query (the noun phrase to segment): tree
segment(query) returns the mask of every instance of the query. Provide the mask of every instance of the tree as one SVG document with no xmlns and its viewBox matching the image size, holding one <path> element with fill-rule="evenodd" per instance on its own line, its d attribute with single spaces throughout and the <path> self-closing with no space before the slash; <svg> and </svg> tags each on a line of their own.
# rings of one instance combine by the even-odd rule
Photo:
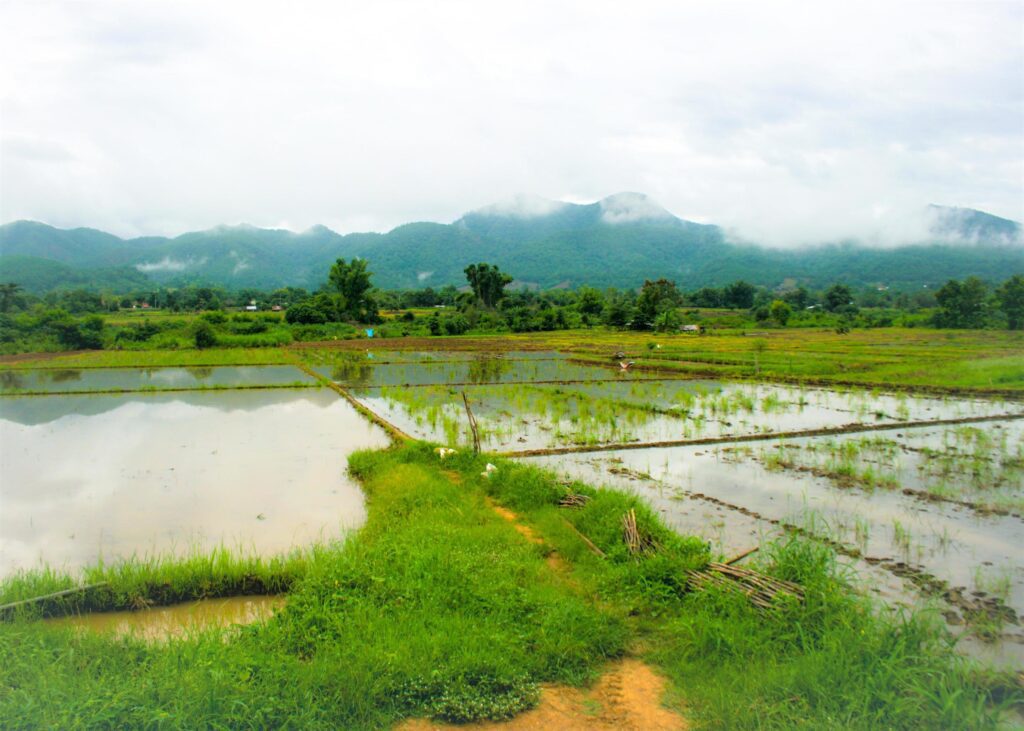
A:
<svg viewBox="0 0 1024 731">
<path fill-rule="evenodd" d="M 723 303 L 721 290 L 709 287 L 705 287 L 691 294 L 690 301 L 695 307 L 714 308 L 721 307 Z"/>
<path fill-rule="evenodd" d="M 355 258 L 348 264 L 344 258 L 338 258 L 329 273 L 329 281 L 340 297 L 339 310 L 342 315 L 359 321 L 375 321 L 377 317 L 376 306 L 371 295 L 372 286 L 371 281 L 372 272 L 368 271 L 366 260 Z"/>
<path fill-rule="evenodd" d="M 504 295 L 504 287 L 513 281 L 512 277 L 500 271 L 497 266 L 484 263 L 480 263 L 467 266 L 464 271 L 468 282 L 478 302 L 489 308 L 493 308 Z"/>
<path fill-rule="evenodd" d="M 723 293 L 723 305 L 730 308 L 737 309 L 750 309 L 753 305 L 756 288 L 743 280 L 739 280 L 725 287 Z"/>
<path fill-rule="evenodd" d="M 827 311 L 832 312 L 849 312 L 851 307 L 856 310 L 852 303 L 853 296 L 849 287 L 842 284 L 834 284 L 826 293 L 824 299 L 824 306 Z"/>
<path fill-rule="evenodd" d="M 808 306 L 809 296 L 807 289 L 802 286 L 794 290 L 791 290 L 783 294 L 782 299 L 789 304 L 795 309 L 802 310 Z"/>
<path fill-rule="evenodd" d="M 658 316 L 670 310 L 675 310 L 681 302 L 681 296 L 674 282 L 663 278 L 655 281 L 645 280 L 637 301 L 636 312 L 633 322 L 634 329 L 649 329 L 654 326 Z"/>
<path fill-rule="evenodd" d="M 602 295 L 598 290 L 588 287 L 582 287 L 578 293 L 578 308 L 580 312 L 585 315 L 590 315 L 599 316 L 604 308 L 604 299 Z"/>
<path fill-rule="evenodd" d="M 0 312 L 8 312 L 14 303 L 16 295 L 21 288 L 19 284 L 12 282 L 0 284 Z"/>
<path fill-rule="evenodd" d="M 961 282 L 951 279 L 936 292 L 936 300 L 940 309 L 935 318 L 936 324 L 941 327 L 956 328 L 980 328 L 984 326 L 985 318 L 985 301 L 987 290 L 985 283 L 976 277 L 971 276 Z"/>
<path fill-rule="evenodd" d="M 1004 282 L 996 291 L 996 300 L 1000 309 L 1007 316 L 1008 329 L 1013 330 L 1024 329 L 1024 276 L 1017 274 Z"/>
<path fill-rule="evenodd" d="M 792 309 L 787 302 L 780 300 L 774 300 L 769 308 L 770 316 L 780 327 L 785 327 L 792 314 Z"/>
</svg>

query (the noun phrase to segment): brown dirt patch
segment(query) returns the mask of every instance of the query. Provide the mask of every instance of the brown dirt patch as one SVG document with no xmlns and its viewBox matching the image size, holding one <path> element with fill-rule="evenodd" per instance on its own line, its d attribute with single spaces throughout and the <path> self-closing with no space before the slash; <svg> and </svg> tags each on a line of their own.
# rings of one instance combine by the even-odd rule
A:
<svg viewBox="0 0 1024 731">
<path fill-rule="evenodd" d="M 487 722 L 455 726 L 418 719 L 405 722 L 397 727 L 401 731 L 436 731 L 456 728 L 477 731 L 585 731 L 592 730 L 679 731 L 689 727 L 682 716 L 662 706 L 660 702 L 666 682 L 647 665 L 637 659 L 625 659 L 612 665 L 591 689 L 585 690 L 553 685 L 543 687 L 539 706 L 505 722 Z"/>
<path fill-rule="evenodd" d="M 492 510 L 505 520 L 513 524 L 514 529 L 527 540 L 532 543 L 540 545 L 544 544 L 544 540 L 538 536 L 530 527 L 519 522 L 519 516 L 512 511 L 499 505 L 488 497 L 487 502 Z"/>
</svg>

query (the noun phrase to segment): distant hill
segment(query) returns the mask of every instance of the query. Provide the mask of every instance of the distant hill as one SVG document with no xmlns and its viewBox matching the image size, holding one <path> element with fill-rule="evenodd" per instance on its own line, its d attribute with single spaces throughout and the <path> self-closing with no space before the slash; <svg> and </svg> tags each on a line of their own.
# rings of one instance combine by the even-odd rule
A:
<svg viewBox="0 0 1024 731">
<path fill-rule="evenodd" d="M 971 275 L 997 280 L 1024 270 L 1024 247 L 1019 223 L 970 209 L 929 207 L 931 233 L 918 244 L 889 249 L 871 248 L 851 241 L 794 249 L 775 249 L 731 242 L 719 227 L 679 219 L 642 193 L 619 193 L 592 204 L 581 205 L 524 196 L 467 213 L 452 224 L 409 223 L 386 233 L 339 234 L 321 225 L 300 233 L 247 226 L 224 226 L 174 237 L 121 238 L 89 228 L 63 230 L 27 220 L 0 226 L 0 279 L 18 281 L 29 290 L 88 285 L 111 288 L 137 281 L 171 285 L 204 284 L 268 289 L 288 285 L 315 288 L 322 283 L 334 258 L 359 256 L 369 260 L 377 287 L 408 288 L 464 283 L 463 269 L 471 262 L 494 262 L 523 282 L 541 287 L 581 285 L 635 287 L 648 278 L 669 277 L 686 289 L 719 285 L 741 279 L 772 287 L 787 279 L 815 287 L 842 280 L 852 284 L 885 283 L 894 286 L 918 286 Z"/>
</svg>

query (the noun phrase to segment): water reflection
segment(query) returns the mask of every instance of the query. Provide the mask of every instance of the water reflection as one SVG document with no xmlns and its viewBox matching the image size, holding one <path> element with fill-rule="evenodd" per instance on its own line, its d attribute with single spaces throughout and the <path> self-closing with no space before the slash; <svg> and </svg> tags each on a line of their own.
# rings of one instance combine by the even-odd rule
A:
<svg viewBox="0 0 1024 731">
<path fill-rule="evenodd" d="M 247 391 L 116 396 L 26 397 L 0 399 L 0 575 L 44 562 L 71 568 L 95 561 L 140 554 L 205 550 L 221 544 L 266 555 L 337 536 L 340 528 L 358 526 L 365 518 L 362 492 L 345 474 L 347 454 L 354 449 L 386 446 L 388 439 L 381 429 L 366 422 L 348 403 L 326 390 Z"/>
<path fill-rule="evenodd" d="M 26 379 L 21 373 L 11 370 L 0 370 L 0 389 L 5 390 L 24 390 Z"/>
<path fill-rule="evenodd" d="M 497 382 L 511 369 L 512 363 L 502 358 L 485 355 L 470 361 L 468 372 L 468 381 L 475 384 Z"/>
<path fill-rule="evenodd" d="M 81 381 L 82 377 L 82 371 L 73 369 L 56 369 L 41 372 L 41 380 L 46 380 L 54 384 L 63 384 L 72 382 Z"/>
<path fill-rule="evenodd" d="M 334 367 L 331 373 L 331 380 L 355 387 L 368 385 L 372 381 L 375 364 L 367 361 L 356 361 L 352 362 L 343 362 Z"/>
</svg>

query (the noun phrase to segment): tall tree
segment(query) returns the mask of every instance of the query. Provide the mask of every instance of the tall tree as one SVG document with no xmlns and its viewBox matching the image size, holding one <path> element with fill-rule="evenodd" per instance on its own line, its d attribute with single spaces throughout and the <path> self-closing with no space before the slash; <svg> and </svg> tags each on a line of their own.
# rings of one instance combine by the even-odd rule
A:
<svg viewBox="0 0 1024 731">
<path fill-rule="evenodd" d="M 353 258 L 350 263 L 339 257 L 329 271 L 329 281 L 340 296 L 339 309 L 343 315 L 353 319 L 367 321 L 376 319 L 376 310 L 371 293 L 372 287 L 371 280 L 372 272 L 368 271 L 366 259 Z"/>
<path fill-rule="evenodd" d="M 634 329 L 649 329 L 654 326 L 659 316 L 670 311 L 674 312 L 681 302 L 682 298 L 674 282 L 663 278 L 655 281 L 646 280 L 637 299 L 634 323 Z M 670 324 L 672 320 L 671 316 L 663 319 Z"/>
<path fill-rule="evenodd" d="M 1014 330 L 1024 329 L 1024 276 L 1017 274 L 1004 282 L 996 291 L 996 297 L 1000 310 L 1006 315 L 1009 329 Z"/>
<path fill-rule="evenodd" d="M 512 277 L 500 271 L 497 266 L 484 263 L 480 263 L 467 266 L 464 271 L 468 282 L 478 302 L 489 308 L 493 308 L 504 295 L 504 287 L 513 281 Z"/>
</svg>

